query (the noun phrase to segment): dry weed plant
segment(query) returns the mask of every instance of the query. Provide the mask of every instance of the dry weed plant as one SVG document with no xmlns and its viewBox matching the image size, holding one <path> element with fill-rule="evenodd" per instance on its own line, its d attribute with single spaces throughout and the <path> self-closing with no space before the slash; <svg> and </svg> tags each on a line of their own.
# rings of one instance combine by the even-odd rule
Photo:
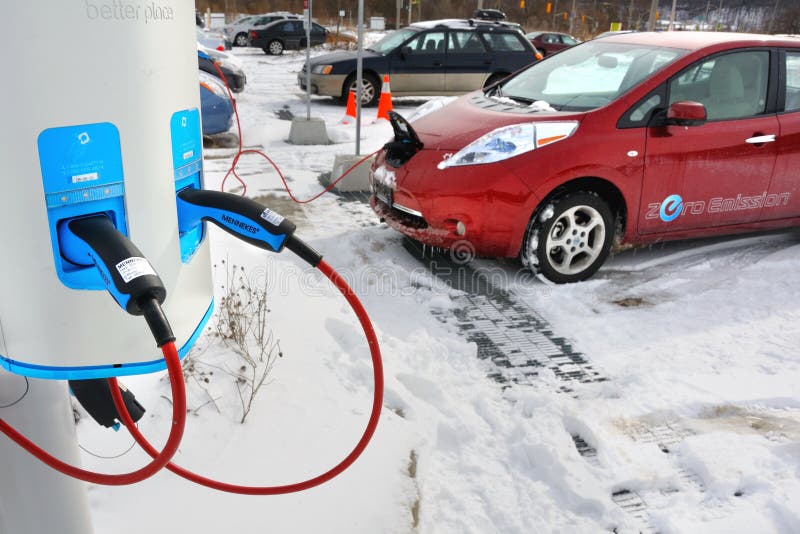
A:
<svg viewBox="0 0 800 534">
<path fill-rule="evenodd" d="M 267 320 L 269 310 L 266 290 L 250 280 L 243 266 L 231 265 L 222 259 L 225 275 L 225 282 L 222 287 L 223 295 L 219 301 L 212 335 L 220 341 L 238 357 L 237 368 L 233 370 L 227 367 L 220 369 L 234 378 L 242 409 L 242 415 L 240 423 L 244 423 L 253 406 L 256 395 L 264 384 L 276 360 L 283 355 L 280 348 L 280 342 L 275 338 Z"/>
</svg>

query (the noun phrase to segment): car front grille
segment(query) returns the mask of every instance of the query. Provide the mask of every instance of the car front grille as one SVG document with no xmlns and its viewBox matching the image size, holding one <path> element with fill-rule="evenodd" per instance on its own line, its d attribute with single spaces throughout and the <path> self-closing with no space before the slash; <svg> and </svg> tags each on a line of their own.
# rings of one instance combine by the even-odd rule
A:
<svg viewBox="0 0 800 534">
<path fill-rule="evenodd" d="M 388 200 L 384 194 L 380 194 L 376 192 L 373 197 L 378 215 L 383 218 L 390 218 L 394 221 L 406 227 L 420 230 L 428 228 L 428 222 L 421 216 L 412 214 L 397 208 L 393 204 L 389 204 Z"/>
</svg>

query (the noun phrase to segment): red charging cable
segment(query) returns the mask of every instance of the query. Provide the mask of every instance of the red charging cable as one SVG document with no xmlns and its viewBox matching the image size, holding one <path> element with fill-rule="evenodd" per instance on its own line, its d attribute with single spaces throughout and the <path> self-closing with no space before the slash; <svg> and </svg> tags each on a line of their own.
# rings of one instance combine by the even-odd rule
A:
<svg viewBox="0 0 800 534">
<path fill-rule="evenodd" d="M 224 192 L 226 183 L 230 175 L 233 175 L 243 188 L 241 196 L 245 196 L 247 189 L 246 183 L 238 174 L 236 170 L 241 156 L 247 154 L 254 154 L 260 156 L 268 161 L 277 173 L 284 187 L 292 201 L 298 204 L 310 203 L 330 191 L 353 170 L 379 152 L 381 148 L 365 156 L 350 167 L 340 176 L 328 185 L 324 190 L 313 196 L 307 199 L 301 200 L 295 197 L 288 184 L 282 172 L 275 162 L 263 152 L 255 149 L 249 149 L 245 150 L 243 146 L 241 126 L 236 102 L 231 91 L 227 80 L 223 72 L 217 63 L 212 61 L 224 84 L 232 104 L 237 127 L 238 139 L 238 148 L 237 152 L 234 156 L 230 166 L 221 183 L 220 190 Z"/>
<path fill-rule="evenodd" d="M 169 436 L 161 452 L 155 451 L 152 462 L 133 472 L 122 474 L 105 474 L 84 470 L 61 461 L 39 447 L 0 418 L 0 430 L 29 453 L 52 468 L 66 475 L 91 483 L 106 485 L 126 485 L 139 482 L 153 475 L 165 466 L 176 452 L 183 436 L 186 414 L 186 401 L 183 374 L 179 357 L 173 341 L 161 346 L 167 366 L 172 390 L 173 408 L 172 424 Z M 118 394 L 119 387 L 115 378 L 109 378 L 110 390 Z M 135 428 L 135 424 L 131 422 L 131 426 Z"/>
<path fill-rule="evenodd" d="M 213 480 L 189 471 L 173 463 L 167 463 L 166 468 L 188 480 L 207 487 L 225 492 L 249 495 L 271 495 L 291 493 L 308 489 L 327 482 L 348 468 L 363 452 L 375 432 L 381 412 L 384 385 L 382 360 L 377 338 L 369 318 L 363 306 L 345 280 L 325 262 L 321 261 L 317 267 L 340 291 L 353 309 L 365 333 L 369 345 L 373 367 L 374 389 L 372 409 L 365 431 L 353 450 L 338 464 L 326 472 L 305 481 L 287 485 L 262 487 L 237 485 Z M 118 386 L 115 380 L 109 379 L 112 396 L 118 413 L 122 421 L 136 441 L 150 456 L 155 457 L 157 452 L 141 433 L 129 415 Z"/>
</svg>

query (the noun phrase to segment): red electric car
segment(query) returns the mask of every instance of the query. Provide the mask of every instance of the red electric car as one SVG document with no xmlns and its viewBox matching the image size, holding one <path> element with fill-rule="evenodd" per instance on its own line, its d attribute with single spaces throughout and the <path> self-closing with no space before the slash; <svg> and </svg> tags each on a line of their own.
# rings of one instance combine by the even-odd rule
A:
<svg viewBox="0 0 800 534">
<path fill-rule="evenodd" d="M 761 35 L 697 32 L 629 33 L 587 42 L 560 52 L 489 88 L 469 94 L 409 124 L 394 114 L 395 138 L 378 154 L 371 172 L 373 210 L 390 226 L 423 243 L 444 248 L 465 246 L 484 256 L 519 257 L 524 265 L 556 282 L 576 282 L 590 277 L 602 264 L 613 246 L 793 226 L 800 223 L 800 40 Z"/>
</svg>

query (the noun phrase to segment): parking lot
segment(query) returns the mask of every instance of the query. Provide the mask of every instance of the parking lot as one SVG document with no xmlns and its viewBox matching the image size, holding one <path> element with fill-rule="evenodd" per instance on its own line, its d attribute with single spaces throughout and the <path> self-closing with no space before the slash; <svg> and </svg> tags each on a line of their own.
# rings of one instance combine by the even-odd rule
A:
<svg viewBox="0 0 800 534">
<path fill-rule="evenodd" d="M 440 251 L 419 248 L 379 221 L 360 194 L 327 194 L 311 204 L 291 205 L 276 173 L 259 157 L 243 157 L 238 169 L 250 195 L 295 220 L 299 230 L 353 285 L 376 324 L 385 358 L 386 388 L 383 419 L 372 445 L 354 467 L 332 483 L 307 493 L 255 502 L 186 487 L 165 474 L 150 483 L 124 489 L 92 488 L 93 511 L 100 525 L 112 525 L 133 499 L 146 508 L 168 496 L 184 514 L 175 518 L 154 515 L 115 532 L 161 531 L 171 524 L 188 531 L 207 532 L 210 524 L 236 532 L 598 532 L 787 532 L 800 529 L 800 407 L 799 304 L 800 233 L 792 231 L 656 245 L 616 253 L 590 281 L 558 286 L 527 273 L 513 260 L 475 259 L 467 263 Z M 182 451 L 186 463 L 204 466 L 222 478 L 283 483 L 318 473 L 346 453 L 363 426 L 371 393 L 371 377 L 362 337 L 339 299 L 285 254 L 265 257 L 212 230 L 214 262 L 240 265 L 270 292 L 271 324 L 285 355 L 277 364 L 246 426 L 224 415 L 238 404 L 233 391 L 211 381 L 221 410 L 197 409 L 191 443 L 205 442 L 203 449 Z M 291 116 L 306 116 L 305 96 L 295 82 L 306 55 L 292 51 L 270 57 L 257 49 L 237 48 L 249 84 L 237 97 L 244 146 L 262 149 L 281 168 L 294 195 L 304 199 L 320 191 L 336 155 L 354 152 L 355 127 L 340 124 L 345 107 L 329 98 L 311 97 L 311 115 L 324 119 L 332 144 L 299 146 L 287 143 Z M 364 108 L 362 154 L 377 150 L 392 136 L 389 122 L 374 120 L 375 108 Z M 213 147 L 205 151 L 206 188 L 218 188 L 236 150 Z M 443 99 L 407 97 L 394 99 L 395 110 L 406 116 L 422 105 L 436 107 Z M 200 357 L 215 363 L 223 351 L 208 340 Z M 105 439 L 87 425 L 78 426 L 82 441 Z M 202 406 L 206 392 L 194 388 L 193 407 Z M 151 407 L 163 424 L 169 405 Z M 86 457 L 88 467 L 104 465 L 102 459 Z M 144 389 L 167 387 L 140 379 Z M 230 178 L 225 189 L 236 192 L 241 187 Z M 108 453 L 123 445 L 108 440 Z"/>
</svg>

